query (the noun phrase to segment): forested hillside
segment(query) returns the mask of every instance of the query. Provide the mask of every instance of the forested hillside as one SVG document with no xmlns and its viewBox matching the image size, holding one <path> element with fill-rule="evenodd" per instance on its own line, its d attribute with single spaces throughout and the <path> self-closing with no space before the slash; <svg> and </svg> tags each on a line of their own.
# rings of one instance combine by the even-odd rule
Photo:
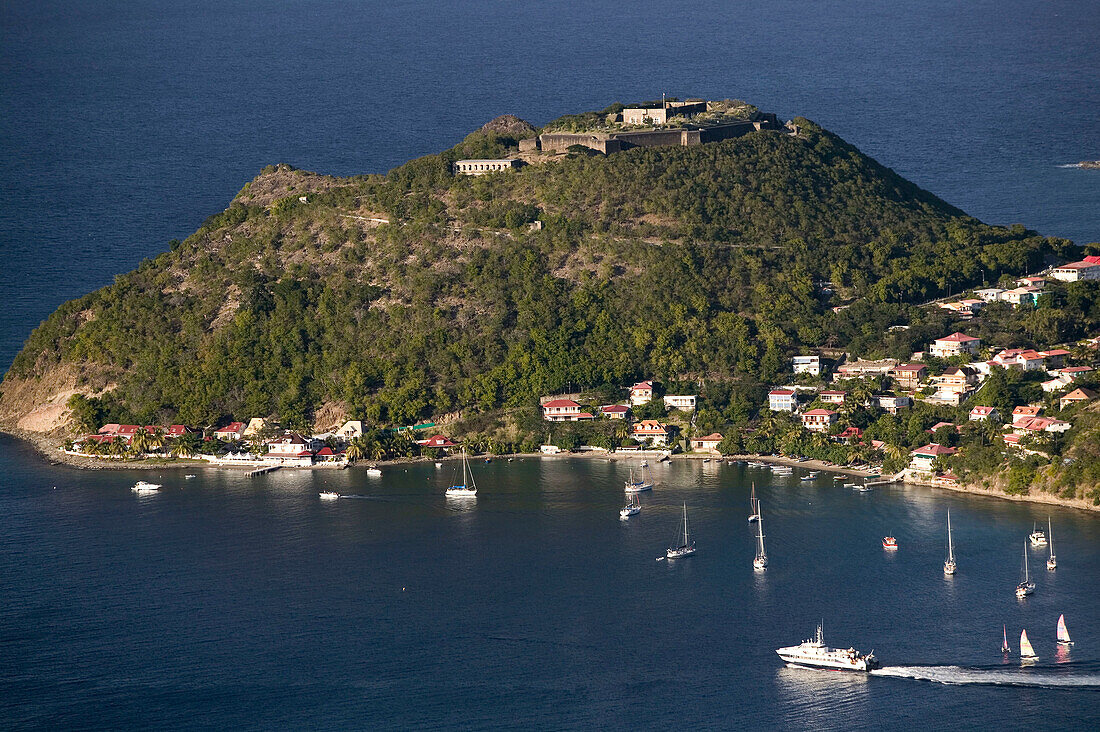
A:
<svg viewBox="0 0 1100 732">
<path fill-rule="evenodd" d="M 910 304 L 1008 273 L 1021 273 L 1071 251 L 1073 244 L 1027 231 L 986 226 L 915 186 L 808 120 L 799 119 L 799 136 L 767 130 L 713 145 L 629 150 L 609 157 L 575 153 L 507 173 L 471 178 L 451 176 L 454 159 L 503 155 L 516 147 L 514 137 L 479 131 L 451 150 L 409 162 L 387 174 L 337 179 L 278 166 L 266 170 L 196 233 L 98 291 L 64 305 L 32 333 L 5 379 L 3 400 L 12 414 L 12 386 L 48 376 L 61 365 L 80 369 L 80 390 L 99 395 L 94 404 L 104 418 L 142 423 L 215 424 L 228 417 L 274 416 L 289 425 L 310 423 L 319 408 L 384 424 L 406 424 L 460 409 L 468 413 L 537 404 L 537 397 L 573 386 L 621 384 L 643 376 L 712 389 L 715 409 L 744 409 L 798 348 L 876 343 Z M 836 314 L 834 304 L 856 304 Z"/>
</svg>

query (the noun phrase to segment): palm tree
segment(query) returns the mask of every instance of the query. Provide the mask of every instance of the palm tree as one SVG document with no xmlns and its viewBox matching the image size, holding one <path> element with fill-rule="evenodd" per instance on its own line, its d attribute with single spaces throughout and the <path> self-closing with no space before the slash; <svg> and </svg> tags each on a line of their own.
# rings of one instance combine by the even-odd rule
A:
<svg viewBox="0 0 1100 732">
<path fill-rule="evenodd" d="M 164 429 L 158 426 L 154 428 L 152 432 L 147 438 L 148 444 L 151 447 L 155 450 L 162 450 L 166 443 L 166 439 Z"/>
<path fill-rule="evenodd" d="M 352 440 L 346 449 L 346 456 L 349 462 L 354 462 L 362 458 L 364 454 L 364 449 L 362 444 L 363 440 L 362 435 Z"/>
<path fill-rule="evenodd" d="M 169 453 L 172 458 L 187 458 L 191 456 L 191 452 L 189 447 L 185 443 L 180 440 L 176 440 L 170 449 Z"/>
<path fill-rule="evenodd" d="M 136 457 L 140 457 L 147 451 L 150 444 L 150 439 L 148 434 L 144 428 L 139 428 L 130 441 L 130 449 Z"/>
</svg>

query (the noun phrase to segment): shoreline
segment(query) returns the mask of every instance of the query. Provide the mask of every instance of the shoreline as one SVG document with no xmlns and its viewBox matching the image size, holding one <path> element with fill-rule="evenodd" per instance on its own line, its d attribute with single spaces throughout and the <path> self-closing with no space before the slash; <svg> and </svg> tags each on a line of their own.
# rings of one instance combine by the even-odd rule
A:
<svg viewBox="0 0 1100 732">
<path fill-rule="evenodd" d="M 166 458 L 164 462 L 113 461 L 69 455 L 60 450 L 60 441 L 47 435 L 0 426 L 0 432 L 32 446 L 42 459 L 53 465 L 61 465 L 80 470 L 166 470 L 200 468 L 209 468 L 221 470 L 244 470 L 245 466 L 218 465 L 204 460 Z M 1100 513 L 1100 507 L 1084 499 L 1065 499 L 1053 494 L 1010 495 L 998 490 L 969 485 L 950 486 L 908 481 L 888 481 L 892 484 L 918 486 L 1026 503 L 1053 505 L 1096 513 Z M 763 462 L 857 477 L 868 478 L 875 473 L 825 463 L 813 459 L 800 462 L 791 458 L 763 455 L 740 454 L 727 456 L 690 453 L 669 455 L 670 461 L 712 460 L 722 462 L 733 460 Z M 521 458 L 607 460 L 629 459 L 639 453 L 619 453 L 590 452 L 549 455 L 541 453 L 516 453 L 490 456 L 493 461 Z M 362 460 L 352 464 L 347 464 L 346 469 L 377 467 L 381 468 L 422 463 L 447 462 L 458 460 L 457 455 L 437 458 L 420 457 L 375 461 Z M 335 467 L 322 465 L 307 467 L 288 466 L 280 468 L 287 470 L 331 470 Z"/>
</svg>

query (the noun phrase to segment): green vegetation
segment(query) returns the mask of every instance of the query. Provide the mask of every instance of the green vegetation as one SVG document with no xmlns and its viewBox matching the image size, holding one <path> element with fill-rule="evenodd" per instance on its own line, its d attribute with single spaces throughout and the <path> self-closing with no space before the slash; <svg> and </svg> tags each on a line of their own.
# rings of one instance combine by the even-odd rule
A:
<svg viewBox="0 0 1100 732">
<path fill-rule="evenodd" d="M 73 404 L 77 421 L 218 425 L 232 417 L 274 416 L 288 427 L 306 427 L 324 404 L 381 428 L 462 411 L 462 427 L 498 448 L 537 445 L 547 438 L 536 408 L 538 396 L 580 387 L 617 397 L 617 387 L 647 376 L 702 398 L 695 434 L 730 433 L 728 444 L 842 456 L 808 438 L 795 444 L 777 428 L 741 434 L 766 403 L 766 387 L 788 369 L 788 356 L 804 348 L 846 347 L 865 356 L 906 355 L 947 330 L 952 316 L 914 307 L 918 303 L 1077 253 L 1072 244 L 1023 229 L 985 226 L 897 175 L 810 121 L 799 118 L 800 135 L 764 131 L 706 146 L 637 149 L 607 157 L 579 155 L 502 174 L 470 178 L 450 174 L 455 159 L 502 156 L 515 149 L 516 138 L 494 132 L 475 132 L 450 150 L 411 161 L 387 174 L 336 180 L 273 166 L 248 185 L 226 210 L 207 219 L 196 233 L 98 291 L 65 304 L 32 333 L 6 379 L 34 379 L 61 363 L 79 365 L 92 385 L 117 384 L 117 388 Z M 1031 313 L 991 310 L 980 326 L 1017 343 L 1079 333 L 1100 322 L 1095 283 L 1063 292 Z M 923 411 L 918 422 L 857 411 L 848 420 L 900 449 L 919 442 L 941 414 Z M 552 441 L 621 445 L 614 427 L 553 427 Z M 378 434 L 359 448 L 399 455 L 406 447 Z M 609 109 L 554 122 L 561 129 L 607 117 Z"/>
</svg>

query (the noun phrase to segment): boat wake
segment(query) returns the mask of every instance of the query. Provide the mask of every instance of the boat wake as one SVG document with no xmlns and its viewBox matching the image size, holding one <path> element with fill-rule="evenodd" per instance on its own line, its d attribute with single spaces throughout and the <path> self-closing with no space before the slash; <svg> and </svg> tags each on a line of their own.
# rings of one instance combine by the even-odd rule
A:
<svg viewBox="0 0 1100 732">
<path fill-rule="evenodd" d="M 1070 669 L 1065 671 L 1032 667 L 1015 667 L 976 668 L 947 665 L 943 666 L 888 666 L 872 671 L 871 675 L 919 680 L 951 685 L 970 685 L 974 684 L 1037 687 L 1100 688 L 1100 673 L 1080 673 Z"/>
</svg>

